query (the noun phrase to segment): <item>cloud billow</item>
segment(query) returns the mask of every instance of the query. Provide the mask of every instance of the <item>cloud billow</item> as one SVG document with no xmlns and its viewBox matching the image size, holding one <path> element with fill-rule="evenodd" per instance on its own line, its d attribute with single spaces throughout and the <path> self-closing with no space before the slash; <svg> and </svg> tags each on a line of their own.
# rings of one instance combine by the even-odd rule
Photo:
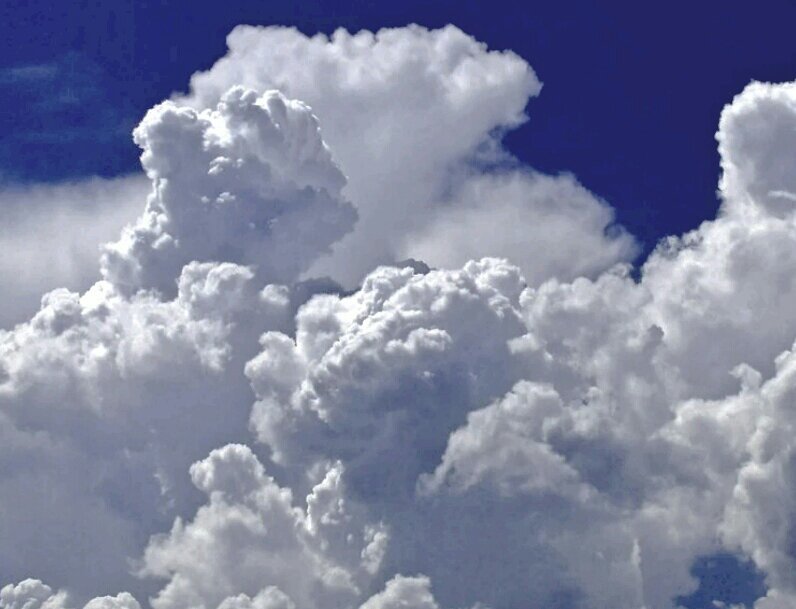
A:
<svg viewBox="0 0 796 609">
<path fill-rule="evenodd" d="M 499 131 L 519 126 L 528 97 L 539 93 L 540 83 L 521 57 L 490 50 L 453 27 L 432 31 L 416 27 L 309 38 L 288 28 L 238 28 L 229 36 L 230 52 L 207 72 L 193 76 L 191 93 L 152 108 L 134 133 L 152 189 L 142 214 L 102 251 L 101 279 L 82 293 L 61 287 L 46 294 L 36 315 L 0 335 L 0 539 L 14 552 L 0 552 L 2 609 L 345 609 L 434 609 L 460 607 L 672 608 L 699 586 L 690 569 L 699 557 L 728 552 L 753 560 L 768 588 L 754 609 L 778 609 L 794 605 L 794 373 L 796 237 L 796 85 L 752 83 L 723 110 L 719 125 L 722 207 L 716 219 L 661 243 L 633 277 L 634 239 L 615 224 L 612 209 L 568 175 L 546 176 L 520 165 L 500 146 Z M 416 257 L 431 266 L 390 262 Z"/>
<path fill-rule="evenodd" d="M 235 86 L 222 96 L 215 109 L 198 112 L 167 101 L 149 111 L 134 132 L 134 138 L 143 151 L 141 161 L 153 186 L 144 214 L 124 232 L 120 241 L 105 248 L 102 261 L 102 276 L 130 291 L 151 287 L 167 294 L 174 292 L 174 278 L 189 261 L 220 260 L 256 266 L 263 279 L 273 282 L 291 281 L 334 242 L 351 229 L 357 216 L 352 206 L 339 197 L 345 179 L 321 139 L 317 120 L 303 103 L 285 99 L 279 92 L 271 91 L 259 97 L 254 91 Z"/>
</svg>

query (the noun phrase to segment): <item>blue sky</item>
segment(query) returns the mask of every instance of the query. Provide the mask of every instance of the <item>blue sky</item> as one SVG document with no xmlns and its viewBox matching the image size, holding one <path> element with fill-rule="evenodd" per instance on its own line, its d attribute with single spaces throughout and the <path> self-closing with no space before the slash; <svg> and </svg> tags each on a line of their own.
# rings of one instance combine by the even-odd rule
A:
<svg viewBox="0 0 796 609">
<path fill-rule="evenodd" d="M 756 550 L 767 562 L 771 580 L 793 595 L 785 576 L 794 553 L 768 538 L 767 515 L 796 530 L 792 515 L 767 514 L 767 493 L 790 500 L 790 487 L 777 486 L 777 472 L 770 475 L 770 487 L 746 503 L 743 492 L 732 495 L 737 504 L 724 521 L 712 512 L 705 519 L 723 532 L 702 531 L 699 542 L 666 545 L 667 517 L 650 526 L 640 514 L 645 501 L 676 514 L 694 490 L 700 501 L 702 480 L 716 485 L 704 503 L 718 514 L 717 497 L 727 499 L 742 471 L 760 472 L 771 464 L 754 451 L 765 431 L 744 424 L 750 419 L 781 416 L 785 421 L 788 409 L 777 402 L 777 383 L 788 383 L 781 353 L 790 347 L 796 320 L 791 279 L 796 260 L 789 258 L 796 242 L 796 217 L 781 203 L 795 198 L 789 163 L 792 141 L 776 139 L 778 125 L 792 126 L 791 117 L 775 105 L 794 93 L 777 89 L 746 92 L 748 101 L 730 109 L 728 105 L 752 80 L 780 83 L 796 77 L 796 53 L 793 30 L 796 19 L 796 2 L 786 0 L 758 2 L 551 2 L 527 3 L 494 1 L 384 2 L 347 1 L 261 2 L 88 1 L 55 3 L 50 0 L 5 0 L 0 8 L 0 218 L 6 211 L 6 231 L 0 230 L 0 252 L 9 262 L 0 266 L 0 279 L 19 276 L 20 288 L 9 289 L 0 335 L 0 388 L 15 374 L 16 393 L 0 394 L 0 410 L 20 437 L 19 454 L 42 439 L 37 432 L 61 433 L 61 420 L 48 409 L 63 395 L 69 395 L 78 414 L 63 413 L 66 441 L 78 446 L 61 465 L 60 444 L 34 467 L 42 467 L 43 480 L 63 481 L 62 467 L 76 473 L 51 495 L 71 506 L 62 521 L 45 512 L 37 515 L 53 529 L 30 527 L 32 538 L 44 537 L 67 522 L 64 546 L 89 556 L 104 540 L 118 534 L 119 546 L 107 548 L 107 571 L 95 579 L 117 591 L 128 584 L 139 595 L 157 593 L 156 585 L 135 583 L 125 562 L 131 553 L 153 550 L 146 560 L 169 565 L 170 556 L 157 545 L 167 538 L 149 536 L 167 530 L 173 516 L 185 517 L 188 527 L 202 528 L 201 515 L 189 520 L 216 478 L 191 474 L 198 491 L 189 485 L 186 472 L 192 462 L 198 471 L 240 467 L 264 488 L 274 483 L 257 474 L 260 459 L 282 476 L 278 483 L 304 491 L 310 475 L 319 475 L 321 460 L 307 466 L 310 459 L 349 460 L 356 502 L 356 475 L 379 499 L 367 508 L 391 516 L 406 538 L 389 560 L 438 571 L 442 597 L 449 604 L 459 600 L 456 567 L 440 567 L 431 556 L 414 555 L 418 535 L 440 533 L 435 518 L 453 530 L 480 523 L 478 494 L 468 495 L 460 506 L 441 498 L 426 520 L 425 505 L 390 505 L 393 479 L 381 473 L 399 461 L 408 485 L 430 480 L 442 488 L 467 468 L 468 444 L 456 445 L 457 438 L 479 437 L 478 421 L 491 431 L 489 416 L 515 416 L 512 400 L 527 399 L 531 412 L 552 418 L 559 403 L 584 405 L 594 399 L 596 417 L 605 416 L 604 426 L 578 437 L 577 425 L 559 413 L 561 428 L 544 437 L 497 438 L 495 444 L 517 440 L 523 446 L 542 446 L 532 457 L 528 485 L 561 484 L 561 505 L 573 504 L 557 514 L 556 502 L 543 495 L 516 505 L 496 500 L 492 520 L 474 535 L 493 556 L 502 554 L 499 544 L 513 542 L 519 569 L 537 567 L 557 570 L 555 559 L 537 561 L 503 524 L 500 510 L 525 527 L 534 517 L 554 528 L 575 514 L 569 524 L 581 527 L 592 514 L 567 495 L 569 470 L 562 475 L 554 466 L 563 463 L 602 494 L 615 511 L 586 543 L 615 556 L 616 578 L 646 600 L 670 584 L 655 561 L 658 543 L 665 558 L 687 556 L 689 565 L 676 564 L 700 582 L 695 592 L 675 597 L 685 609 L 710 609 L 717 600 L 751 606 L 768 591 L 764 573 L 732 549 Z M 171 167 L 169 154 L 186 154 L 174 165 L 177 187 L 155 190 L 156 213 L 148 208 L 133 229 L 114 244 L 119 228 L 139 214 L 147 182 L 140 175 L 140 150 L 130 135 L 148 110 L 177 91 L 186 93 L 191 74 L 208 69 L 227 52 L 226 35 L 239 24 L 294 26 L 305 34 L 405 26 L 411 22 L 432 29 L 451 23 L 493 50 L 510 50 L 529 63 L 544 86 L 535 97 L 535 81 L 518 71 L 500 85 L 505 104 L 492 117 L 490 103 L 472 103 L 486 129 L 475 141 L 428 154 L 451 174 L 426 176 L 422 161 L 394 169 L 389 156 L 357 166 L 357 160 L 373 158 L 372 149 L 333 125 L 321 128 L 332 149 L 335 161 L 355 170 L 344 197 L 340 192 L 344 179 L 311 128 L 286 133 L 291 145 L 280 148 L 239 135 L 239 147 L 263 145 L 251 154 L 255 171 L 236 173 L 216 161 L 228 153 L 223 142 L 207 168 L 206 150 L 194 150 L 188 129 L 169 132 L 175 148 L 156 148 L 166 112 L 150 114 L 141 131 L 140 146 L 150 152 L 150 175 Z M 405 229 L 420 251 L 445 254 L 434 247 L 439 240 L 452 250 L 473 240 L 489 248 L 518 234 L 541 245 L 517 263 L 519 271 L 506 271 L 496 263 L 469 263 L 460 271 L 419 272 L 410 280 L 423 285 L 416 293 L 436 293 L 478 275 L 471 301 L 457 309 L 448 298 L 442 314 L 425 302 L 413 303 L 412 315 L 426 314 L 428 327 L 406 328 L 406 336 L 394 338 L 376 325 L 375 338 L 350 321 L 361 302 L 338 295 L 335 313 L 313 311 L 311 296 L 318 292 L 356 295 L 356 288 L 345 283 L 350 261 L 357 258 L 369 271 L 381 263 L 397 261 L 405 243 L 389 231 L 404 194 L 387 181 L 383 200 L 379 180 L 398 175 L 409 194 L 439 192 L 450 177 L 452 207 L 429 195 L 404 214 L 418 218 L 395 229 L 396 234 Z M 358 348 L 385 339 L 384 353 L 361 355 L 369 367 L 388 362 L 372 388 L 363 389 L 351 381 L 362 370 L 335 364 L 319 371 L 291 351 L 302 324 L 307 324 L 305 336 L 320 335 L 311 347 L 326 356 L 328 327 Z M 0 588 L 4 583 L 4 568 L 16 578 L 41 575 L 25 571 L 29 564 L 40 566 L 55 588 L 69 586 L 68 579 L 77 577 L 76 590 L 87 598 L 107 591 L 95 589 L 92 572 L 51 557 L 47 547 L 20 534 L 28 553 L 17 561 L 0 557 Z M 469 175 L 462 158 L 469 161 L 493 125 L 512 125 L 512 102 L 529 98 L 526 124 L 506 134 L 502 143 L 521 162 L 503 175 L 492 166 L 478 167 Z M 641 246 L 635 263 L 643 262 L 661 238 L 686 232 L 715 217 L 722 196 L 729 212 L 699 229 L 700 251 L 655 252 L 648 275 L 623 276 L 612 267 L 634 257 L 633 235 Z M 31 316 L 42 291 L 57 287 L 47 270 L 73 290 L 87 290 L 101 268 L 106 284 L 91 292 L 87 301 L 107 299 L 108 317 L 79 326 L 95 312 L 76 314 L 78 297 L 63 291 L 51 296 L 30 326 L 10 326 Z M 320 378 L 317 400 L 353 438 L 349 447 L 341 430 L 320 430 L 294 413 L 304 410 L 267 411 L 302 397 L 301 391 Z M 378 86 L 373 97 L 337 96 L 319 87 L 329 100 L 309 86 L 308 95 L 316 94 L 323 113 L 345 123 L 347 103 L 364 101 L 353 124 L 366 126 L 380 110 Z M 602 593 L 592 585 L 600 566 L 590 571 L 565 527 L 556 547 L 590 595 Z M 223 119 L 236 126 L 234 111 L 248 104 L 266 125 L 277 120 L 280 97 L 256 101 L 232 90 L 238 104 L 225 107 Z M 121 355 L 106 379 L 89 366 L 62 376 L 61 370 L 105 355 L 109 335 Z M 360 240 L 330 265 L 344 269 L 330 279 L 304 280 L 324 274 L 323 257 L 332 245 L 342 243 L 348 232 Z M 562 577 L 549 598 L 560 600 L 561 608 L 580 607 L 581 590 Z M 4 428 L 0 427 L 0 484 L 17 484 L 15 443 L 8 456 L 2 452 Z M 646 589 L 642 575 L 636 591 L 620 569 L 641 573 L 639 538 L 655 573 Z M 516 212 L 514 192 L 532 193 L 531 216 Z M 724 131 L 726 149 L 720 159 L 715 134 L 724 107 L 729 115 Z M 353 395 L 364 424 L 335 402 L 340 395 Z M 216 104 L 212 81 L 200 94 L 179 103 Z M 80 340 L 55 345 L 70 323 L 87 334 Z M 719 194 L 720 162 L 731 158 L 734 172 Z M 401 338 L 418 361 L 391 359 Z M 310 169 L 290 155 L 297 149 L 318 155 Z M 362 292 L 387 284 L 399 294 L 398 278 L 363 283 Z M 186 427 L 198 438 L 194 447 L 186 439 L 183 453 L 174 458 L 169 451 L 187 437 Z M 550 343 L 552 356 L 538 359 L 536 332 Z M 272 463 L 270 450 L 284 449 L 297 463 Z M 525 592 L 517 586 L 498 599 L 504 609 Z M 622 413 L 602 409 L 602 395 L 615 395 Z M 82 202 L 86 197 L 105 198 L 119 209 L 110 210 Z M 24 384 L 52 364 L 53 390 L 47 387 L 51 379 Z M 13 526 L 18 513 L 9 511 L 8 526 L 0 513 L 0 532 L 25 529 Z M 287 379 L 269 377 L 268 361 L 279 361 Z M 98 418 L 94 400 L 118 406 L 111 414 Z M 306 112 L 290 105 L 299 126 L 314 125 Z M 775 387 L 764 399 L 743 401 L 769 382 Z M 715 420 L 703 422 L 692 412 L 695 404 L 701 403 Z M 568 284 L 583 274 L 596 281 L 569 291 Z M 446 340 L 460 340 L 456 356 L 447 361 Z M 237 370 L 206 363 L 229 355 Z M 488 213 L 470 198 L 490 192 Z M 400 135 L 400 112 L 383 123 Z M 180 564 L 155 575 L 162 580 L 179 575 Z M 308 448 L 293 436 L 307 433 L 319 445 Z M 777 453 L 782 469 L 788 466 L 789 444 Z M 439 405 L 464 404 L 461 410 L 439 414 Z M 449 108 L 432 108 L 427 115 L 438 121 Z M 251 449 L 218 447 L 232 441 L 256 446 Z M 103 258 L 97 263 L 97 243 L 110 243 Z M 100 523 L 93 531 L 91 510 L 99 505 Z M 733 539 L 734 547 L 713 543 L 721 534 Z M 384 431 L 380 425 L 395 414 L 395 430 Z M 406 141 L 426 144 L 420 128 Z M 273 226 L 289 232 L 271 244 Z M 509 226 L 504 218 L 524 218 L 528 225 Z M 274 148 L 287 160 L 267 164 Z M 745 408 L 738 417 L 724 415 L 737 407 L 736 398 Z M 526 274 L 535 263 L 540 267 L 538 282 Z M 463 563 L 480 575 L 477 556 Z M 409 303 L 417 295 L 409 290 L 395 301 Z M 423 51 L 428 31 L 411 42 Z M 384 434 L 363 439 L 370 424 Z M 222 69 L 206 77 L 223 82 L 227 75 Z M 370 233 L 383 213 L 385 231 Z M 257 335 L 268 330 L 272 342 L 257 343 Z M 79 469 L 96 456 L 108 452 L 83 473 Z M 285 287 L 266 293 L 262 286 L 284 282 Z M 286 392 L 278 401 L 267 393 L 274 387 Z M 483 459 L 488 472 L 490 442 L 485 442 Z M 625 381 L 625 370 L 638 376 L 638 385 Z M 520 387 L 542 380 L 525 397 Z M 233 415 L 213 408 L 228 401 Z M 279 47 L 277 37 L 263 43 L 268 50 Z M 39 488 L 20 485 L 35 500 Z M 308 306 L 305 317 L 294 317 L 300 304 Z M 499 308 L 510 301 L 517 318 Z M 555 399 L 537 395 L 555 386 Z M 455 206 L 460 214 L 447 221 L 445 213 Z M 685 590 L 686 574 L 671 587 Z M 264 83 L 281 67 L 269 65 Z M 534 553 L 548 547 L 534 537 Z M 457 552 L 458 539 L 441 539 Z M 473 98 L 489 99 L 489 91 L 479 90 Z M 610 539 L 618 530 L 623 536 L 615 547 Z M 550 479 L 534 474 L 550 466 Z M 102 500 L 85 499 L 84 487 Z M 628 231 L 610 230 L 613 219 Z M 84 528 L 71 535 L 72 519 Z M 78 390 L 67 384 L 74 378 L 82 379 Z M 616 212 L 615 217 L 595 196 L 605 200 Z M 47 390 L 25 392 L 39 382 Z M 104 362 L 95 369 L 106 372 L 113 366 Z M 190 326 L 204 314 L 206 325 Z M 717 289 L 714 275 L 727 279 Z M 510 480 L 513 463 L 506 463 L 506 475 Z M 251 323 L 257 329 L 235 334 Z M 717 554 L 703 553 L 702 548 L 720 549 Z M 233 582 L 237 565 L 219 567 L 230 569 Z M 488 548 L 494 529 L 497 546 Z M 270 195 L 271 185 L 285 200 Z M 370 246 L 381 239 L 384 251 Z M 61 252 L 73 252 L 74 264 Z M 745 492 L 754 497 L 754 481 Z M 561 172 L 574 175 L 583 188 Z M 195 175 L 208 182 L 194 185 Z M 384 484 L 371 484 L 368 474 Z M 555 247 L 543 238 L 548 231 Z M 373 192 L 378 200 L 367 208 Z M 234 295 L 214 293 L 227 288 Z M 386 87 L 389 94 L 406 92 Z M 192 414 L 194 406 L 206 420 Z M 356 314 L 379 316 L 383 311 Z M 480 50 L 478 60 L 490 60 Z M 423 233 L 426 222 L 435 229 Z M 322 321 L 313 327 L 313 314 Z M 52 263 L 60 257 L 63 269 Z M 503 483 L 498 470 L 495 485 Z M 523 172 L 527 166 L 541 173 Z M 416 409 L 399 410 L 407 403 Z M 391 382 L 400 377 L 398 390 Z M 180 293 L 174 297 L 179 276 Z M 483 219 L 493 214 L 492 225 Z M 38 240 L 51 240 L 44 248 Z M 501 57 L 507 67 L 513 60 Z"/>
<path fill-rule="evenodd" d="M 236 24 L 291 24 L 307 34 L 344 27 L 353 31 L 417 23 L 435 28 L 451 22 L 495 49 L 512 49 L 528 61 L 544 83 L 543 93 L 528 104 L 529 124 L 507 136 L 507 146 L 522 160 L 544 172 L 570 171 L 618 210 L 618 219 L 649 249 L 660 237 L 685 231 L 715 214 L 718 159 L 714 137 L 720 109 L 751 80 L 786 81 L 795 69 L 791 26 L 796 20 L 796 4 L 788 0 L 767 0 L 763 2 L 536 2 L 370 2 L 349 0 L 288 2 L 228 0 L 222 7 L 212 2 L 67 2 L 7 0 L 0 8 L 0 127 L 0 176 L 9 181 L 51 181 L 91 175 L 112 176 L 138 169 L 138 152 L 128 134 L 147 109 L 176 90 L 184 90 L 191 73 L 208 67 L 225 52 L 225 36 Z"/>
</svg>

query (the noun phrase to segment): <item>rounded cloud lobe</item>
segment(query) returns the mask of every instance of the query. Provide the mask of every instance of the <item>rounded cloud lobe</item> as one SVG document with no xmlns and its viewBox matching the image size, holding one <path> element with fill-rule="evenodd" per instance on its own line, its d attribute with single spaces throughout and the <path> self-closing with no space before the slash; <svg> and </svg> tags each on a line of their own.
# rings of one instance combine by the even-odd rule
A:
<svg viewBox="0 0 796 609">
<path fill-rule="evenodd" d="M 796 221 L 796 86 L 752 83 L 722 113 L 717 136 L 722 163 L 720 214 L 688 234 L 663 241 L 634 277 L 630 267 L 634 240 L 615 226 L 611 209 L 569 176 L 543 176 L 506 158 L 498 132 L 521 124 L 526 100 L 541 87 L 523 59 L 488 49 L 453 27 L 432 31 L 416 27 L 310 38 L 286 28 L 238 28 L 229 37 L 230 52 L 209 71 L 193 77 L 191 95 L 153 107 L 134 133 L 152 189 L 143 212 L 101 256 L 102 279 L 81 294 L 64 288 L 47 293 L 34 317 L 0 336 L 0 538 L 14 552 L 0 551 L 2 609 L 239 609 L 529 607 L 672 609 L 699 586 L 690 571 L 697 558 L 728 552 L 751 560 L 765 576 L 767 592 L 754 609 L 789 607 L 796 603 L 794 420 Z M 409 255 L 429 262 L 388 263 Z"/>
</svg>

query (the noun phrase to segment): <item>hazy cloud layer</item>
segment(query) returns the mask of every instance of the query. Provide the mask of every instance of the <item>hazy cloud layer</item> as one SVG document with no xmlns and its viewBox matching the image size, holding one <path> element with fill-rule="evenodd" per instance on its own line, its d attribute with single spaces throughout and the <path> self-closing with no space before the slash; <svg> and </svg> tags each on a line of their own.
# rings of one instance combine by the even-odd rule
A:
<svg viewBox="0 0 796 609">
<path fill-rule="evenodd" d="M 100 245 L 117 237 L 122 227 L 138 215 L 149 184 L 142 175 L 112 179 L 90 179 L 77 182 L 29 186 L 10 185 L 0 189 L 0 207 L 3 211 L 3 220 L 0 224 L 0 283 L 3 287 L 3 298 L 0 307 L 0 328 L 25 320 L 37 310 L 43 293 L 60 286 L 83 291 L 97 279 Z"/>
<path fill-rule="evenodd" d="M 452 27 L 432 32 L 414 28 L 309 39 L 292 30 L 239 28 L 230 36 L 231 53 L 208 72 L 194 77 L 192 95 L 154 107 L 134 132 L 152 186 L 144 212 L 103 252 L 100 281 L 84 291 L 51 290 L 31 319 L 0 335 L 0 540 L 14 552 L 0 551 L 2 609 L 357 609 L 506 608 L 669 609 L 700 585 L 689 573 L 698 558 L 727 551 L 752 560 L 764 574 L 767 592 L 754 609 L 782 609 L 796 605 L 794 530 L 796 339 L 796 85 L 750 84 L 722 113 L 719 126 L 722 207 L 716 219 L 659 245 L 635 279 L 628 264 L 634 241 L 613 225 L 612 210 L 569 176 L 545 176 L 504 161 L 496 130 L 519 125 L 526 100 L 540 85 L 523 59 L 490 51 Z M 413 264 L 378 266 L 401 256 L 418 256 L 438 269 Z M 346 290 L 329 279 L 301 280 L 323 270 L 357 288 Z"/>
</svg>

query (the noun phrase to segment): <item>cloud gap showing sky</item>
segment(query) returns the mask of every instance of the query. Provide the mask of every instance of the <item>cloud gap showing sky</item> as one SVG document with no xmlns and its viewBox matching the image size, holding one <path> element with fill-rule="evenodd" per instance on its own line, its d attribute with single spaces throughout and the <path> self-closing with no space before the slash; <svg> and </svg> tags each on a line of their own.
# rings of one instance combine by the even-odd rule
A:
<svg viewBox="0 0 796 609">
<path fill-rule="evenodd" d="M 682 235 L 668 237 L 636 268 L 640 245 L 605 199 L 583 186 L 574 173 L 545 174 L 513 157 L 502 140 L 523 125 L 528 100 L 545 92 L 527 59 L 480 42 L 454 26 L 433 30 L 417 26 L 309 37 L 292 28 L 239 26 L 229 34 L 227 55 L 192 77 L 185 91 L 151 108 L 133 131 L 144 175 L 2 191 L 0 202 L 14 213 L 0 237 L 0 276 L 9 287 L 0 307 L 0 609 L 450 609 L 459 608 L 664 609 L 710 607 L 781 609 L 796 606 L 796 420 L 792 406 L 796 390 L 796 83 L 749 83 L 717 116 L 721 207 L 715 217 Z M 715 569 L 733 574 L 740 587 L 722 589 Z M 51 78 L 45 69 L 4 78 Z M 30 299 L 43 291 L 37 311 Z"/>
</svg>

